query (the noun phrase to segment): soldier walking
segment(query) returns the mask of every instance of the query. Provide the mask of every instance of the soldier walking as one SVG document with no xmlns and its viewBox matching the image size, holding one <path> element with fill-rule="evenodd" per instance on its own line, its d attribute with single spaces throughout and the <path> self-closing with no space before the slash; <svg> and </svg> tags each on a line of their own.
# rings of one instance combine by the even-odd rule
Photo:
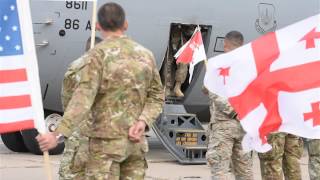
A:
<svg viewBox="0 0 320 180">
<path fill-rule="evenodd" d="M 170 39 L 167 52 L 166 53 L 166 61 L 164 74 L 165 78 L 165 92 L 166 97 L 171 96 L 177 97 L 181 98 L 185 96 L 181 89 L 182 84 L 184 83 L 187 77 L 188 73 L 188 64 L 180 63 L 176 64 L 176 60 L 175 60 L 174 56 L 177 52 L 187 41 L 187 40 L 191 38 L 195 28 L 195 26 L 189 26 L 178 24 L 180 25 L 174 26 L 172 28 L 170 34 Z"/>
</svg>

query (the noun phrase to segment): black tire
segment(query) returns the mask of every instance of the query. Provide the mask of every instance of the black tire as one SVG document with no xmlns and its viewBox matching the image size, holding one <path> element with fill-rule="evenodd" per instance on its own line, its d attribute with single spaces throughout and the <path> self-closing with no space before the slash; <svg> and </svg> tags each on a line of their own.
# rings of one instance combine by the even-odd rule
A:
<svg viewBox="0 0 320 180">
<path fill-rule="evenodd" d="M 22 131 L 22 135 L 24 142 L 25 146 L 29 149 L 30 152 L 37 155 L 41 155 L 43 154 L 39 147 L 38 143 L 35 138 L 38 134 L 38 132 L 36 129 L 32 129 L 30 130 L 24 130 Z M 57 144 L 59 145 L 55 148 L 49 151 L 50 156 L 51 155 L 55 155 L 60 154 L 63 152 L 65 146 L 64 143 L 60 143 L 62 144 Z"/>
<path fill-rule="evenodd" d="M 12 151 L 17 152 L 29 152 L 28 148 L 25 146 L 22 135 L 21 135 L 20 131 L 16 131 L 18 132 L 5 133 L 1 134 L 1 138 L 6 147 Z"/>
</svg>

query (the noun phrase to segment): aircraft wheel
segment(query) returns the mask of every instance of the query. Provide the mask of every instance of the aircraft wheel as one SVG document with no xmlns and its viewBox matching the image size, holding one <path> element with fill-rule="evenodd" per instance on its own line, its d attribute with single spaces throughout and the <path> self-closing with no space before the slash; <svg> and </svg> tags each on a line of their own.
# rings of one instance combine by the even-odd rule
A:
<svg viewBox="0 0 320 180">
<path fill-rule="evenodd" d="M 39 147 L 38 143 L 35 138 L 39 133 L 38 132 L 36 129 L 33 129 L 29 130 L 23 130 L 22 133 L 24 143 L 31 153 L 38 155 L 42 155 L 43 154 Z M 54 131 L 57 126 L 57 125 L 61 119 L 61 116 L 58 114 L 50 114 L 45 120 L 47 130 L 51 132 Z M 61 143 L 55 148 L 49 151 L 49 154 L 54 155 L 60 154 L 63 152 L 64 148 L 64 143 Z"/>
<path fill-rule="evenodd" d="M 16 131 L 18 132 L 14 132 L 1 134 L 1 138 L 3 142 L 7 148 L 14 152 L 29 152 L 29 151 L 25 145 L 23 141 L 23 138 L 20 132 L 21 131 Z"/>
</svg>

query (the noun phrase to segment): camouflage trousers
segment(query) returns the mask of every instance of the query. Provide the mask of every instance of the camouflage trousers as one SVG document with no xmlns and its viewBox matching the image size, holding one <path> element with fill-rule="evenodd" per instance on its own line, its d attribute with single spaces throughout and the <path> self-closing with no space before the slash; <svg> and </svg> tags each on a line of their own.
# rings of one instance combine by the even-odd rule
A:
<svg viewBox="0 0 320 180">
<path fill-rule="evenodd" d="M 235 120 L 231 120 L 227 121 L 218 121 L 210 125 L 208 148 L 206 158 L 208 162 L 211 167 L 211 174 L 213 180 L 228 180 L 232 179 L 232 170 L 237 180 L 253 180 L 252 167 L 252 158 L 251 153 L 245 153 L 242 149 L 241 143 L 244 133 L 243 129 L 241 127 L 239 122 Z M 233 169 L 230 169 L 232 165 Z"/>
<path fill-rule="evenodd" d="M 166 88 L 170 89 L 174 88 L 175 82 L 177 82 L 184 83 L 184 82 L 186 79 L 188 72 L 188 65 L 183 63 L 180 63 L 176 64 L 175 60 L 173 57 L 173 55 L 169 56 L 167 56 L 167 61 L 165 65 L 165 69 L 164 73 L 165 77 L 165 84 Z"/>
<path fill-rule="evenodd" d="M 94 138 L 89 138 L 89 156 L 86 168 L 86 180 L 143 180 L 145 176 L 145 171 L 147 167 L 147 163 L 145 159 L 145 154 L 148 150 L 146 141 L 143 143 L 134 143 L 127 139 L 128 138 L 110 139 L 110 140 Z"/>
<path fill-rule="evenodd" d="M 301 171 L 300 167 L 299 160 L 302 156 L 303 150 L 303 142 L 301 138 L 290 134 L 282 133 L 274 133 L 268 136 L 268 143 L 272 146 L 272 150 L 265 153 L 259 153 L 260 164 L 262 179 L 265 180 L 282 180 L 284 175 L 286 180 L 301 180 Z"/>
<path fill-rule="evenodd" d="M 313 140 L 309 140 L 307 146 L 308 151 L 309 155 L 309 166 L 308 164 L 310 180 L 320 180 L 320 141 L 319 139 L 315 139 Z"/>
<path fill-rule="evenodd" d="M 59 175 L 59 179 L 62 180 L 69 180 L 80 179 L 84 176 L 85 172 L 85 164 L 87 160 L 88 154 L 88 138 L 85 136 L 81 135 L 79 130 L 73 133 L 65 142 L 65 148 L 60 162 Z"/>
</svg>

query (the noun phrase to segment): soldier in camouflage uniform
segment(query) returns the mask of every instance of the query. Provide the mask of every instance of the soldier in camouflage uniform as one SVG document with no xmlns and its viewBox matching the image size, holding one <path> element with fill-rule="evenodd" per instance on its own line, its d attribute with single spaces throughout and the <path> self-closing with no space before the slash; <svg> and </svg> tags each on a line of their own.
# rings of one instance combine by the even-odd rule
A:
<svg viewBox="0 0 320 180">
<path fill-rule="evenodd" d="M 165 90 L 166 96 L 170 96 L 183 97 L 184 95 L 182 91 L 181 90 L 181 86 L 184 82 L 186 79 L 188 71 L 188 65 L 183 63 L 179 63 L 177 64 L 176 65 L 174 56 L 179 49 L 183 46 L 192 35 L 195 28 L 191 26 L 191 27 L 183 25 L 176 25 L 178 26 L 173 26 L 171 30 L 170 37 L 169 45 L 166 56 L 167 61 L 166 61 L 164 74 L 165 72 Z"/>
<path fill-rule="evenodd" d="M 209 137 L 208 148 L 206 156 L 208 163 L 211 167 L 212 180 L 227 180 L 232 179 L 232 170 L 237 180 L 253 180 L 252 167 L 252 160 L 251 153 L 245 153 L 242 149 L 241 142 L 244 135 L 244 131 L 241 126 L 239 121 L 236 118 L 236 113 L 230 105 L 227 99 L 220 97 L 213 93 L 209 92 L 211 117 L 209 127 Z M 243 43 L 243 37 L 241 33 L 236 31 L 231 31 L 226 35 L 224 47 L 226 53 L 242 45 Z M 229 167 L 232 165 L 233 170 Z"/>
<path fill-rule="evenodd" d="M 89 152 L 85 175 L 86 180 L 98 180 L 129 179 L 140 180 L 144 179 L 147 164 L 145 158 L 145 154 L 148 150 L 144 132 L 150 128 L 161 111 L 164 98 L 163 89 L 154 58 L 151 52 L 124 35 L 127 25 L 123 9 L 117 3 L 106 3 L 99 9 L 98 16 L 98 25 L 104 40 L 86 54 L 85 60 L 86 64 L 82 69 L 79 84 L 75 90 L 70 101 L 67 106 L 63 118 L 55 132 L 37 136 L 41 150 L 45 151 L 54 147 L 58 144 L 54 136 L 60 133 L 68 137 L 72 134 L 73 129 L 90 111 L 92 114 L 92 118 L 85 120 L 86 124 L 80 128 L 81 132 L 85 135 L 89 137 Z"/>
<path fill-rule="evenodd" d="M 268 143 L 272 146 L 272 150 L 265 153 L 259 153 L 260 164 L 262 179 L 265 180 L 282 180 L 284 175 L 286 180 L 301 180 L 301 172 L 300 167 L 299 160 L 302 156 L 303 150 L 303 142 L 301 138 L 291 134 L 283 133 L 273 133 L 268 136 Z"/>
<path fill-rule="evenodd" d="M 85 162 L 87 161 L 88 147 L 88 137 L 84 136 L 80 134 L 80 129 L 81 128 L 77 127 L 72 134 L 65 142 L 65 148 L 60 162 L 59 175 L 59 180 L 68 180 L 79 179 L 84 176 L 85 172 Z M 86 55 L 72 62 L 66 72 L 63 81 L 61 94 L 62 100 L 63 109 L 66 109 L 67 105 L 71 98 L 74 91 L 77 87 L 79 83 L 80 77 L 80 72 L 86 63 L 84 62 Z M 90 50 L 91 38 L 89 38 L 86 43 L 86 51 Z M 96 36 L 95 41 L 96 44 L 103 40 L 97 37 Z M 91 113 L 89 113 L 87 118 L 91 118 Z M 79 125 L 81 127 L 83 123 Z"/>
<path fill-rule="evenodd" d="M 309 166 L 308 164 L 310 180 L 320 180 L 320 140 L 318 139 L 314 139 L 312 140 L 308 140 L 307 145 L 309 156 Z"/>
</svg>

